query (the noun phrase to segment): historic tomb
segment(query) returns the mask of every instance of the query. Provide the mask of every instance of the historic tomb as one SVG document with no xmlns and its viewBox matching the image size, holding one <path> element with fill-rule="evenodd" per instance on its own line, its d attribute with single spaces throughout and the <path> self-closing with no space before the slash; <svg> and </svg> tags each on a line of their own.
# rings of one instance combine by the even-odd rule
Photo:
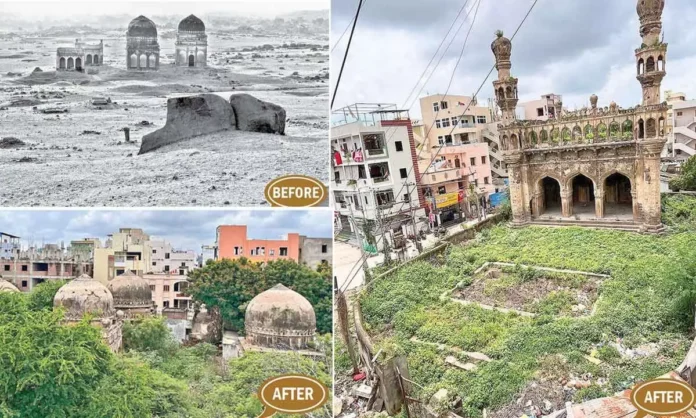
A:
<svg viewBox="0 0 696 418">
<path fill-rule="evenodd" d="M 131 21 L 128 28 L 126 35 L 127 42 L 126 46 L 127 52 L 127 70 L 159 70 L 159 65 L 160 47 L 158 41 L 157 29 L 155 23 L 146 17 L 141 15 Z"/>
<path fill-rule="evenodd" d="M 175 60 L 177 66 L 198 67 L 202 67 L 206 66 L 207 56 L 207 36 L 205 32 L 205 25 L 201 20 L 192 14 L 187 17 L 180 22 L 178 28 L 175 46 Z"/>
<path fill-rule="evenodd" d="M 660 191 L 660 153 L 666 141 L 665 123 L 668 105 L 660 102 L 660 85 L 665 73 L 667 43 L 661 41 L 661 16 L 665 0 L 639 0 L 637 8 L 641 26 L 642 45 L 635 52 L 637 67 L 637 78 L 643 89 L 642 104 L 625 110 L 613 102 L 607 107 L 597 107 L 598 98 L 595 94 L 590 97 L 591 107 L 568 112 L 559 103 L 556 112 L 557 117 L 545 121 L 516 119 L 515 110 L 518 100 L 517 87 L 518 79 L 511 76 L 511 43 L 500 31 L 492 45 L 499 77 L 493 83 L 497 103 L 502 112 L 502 122 L 499 127 L 504 158 L 510 172 L 510 194 L 514 225 L 519 226 L 551 219 L 559 223 L 570 221 L 581 224 L 584 220 L 594 226 L 611 224 L 620 221 L 642 231 L 657 232 L 662 231 Z"/>
<path fill-rule="evenodd" d="M 56 70 L 64 70 L 83 71 L 85 67 L 94 66 L 100 66 L 103 62 L 103 39 L 99 44 L 91 45 L 82 42 L 76 38 L 74 47 L 61 47 L 57 48 L 56 57 Z"/>
</svg>

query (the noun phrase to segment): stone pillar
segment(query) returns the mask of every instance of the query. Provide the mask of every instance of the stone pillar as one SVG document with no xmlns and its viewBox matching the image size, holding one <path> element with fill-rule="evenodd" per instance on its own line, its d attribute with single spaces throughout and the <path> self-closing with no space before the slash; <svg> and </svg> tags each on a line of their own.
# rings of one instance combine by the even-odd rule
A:
<svg viewBox="0 0 696 418">
<path fill-rule="evenodd" d="M 565 189 L 561 190 L 562 217 L 568 217 L 572 216 L 573 212 L 572 201 L 572 190 L 569 191 Z"/>
<path fill-rule="evenodd" d="M 596 187 L 594 192 L 595 196 L 595 212 L 597 218 L 604 218 L 604 189 L 601 187 Z"/>
<path fill-rule="evenodd" d="M 509 177 L 510 181 L 509 187 L 510 193 L 510 200 L 512 212 L 512 226 L 524 226 L 528 221 L 527 216 L 527 211 L 526 207 L 528 203 L 524 195 L 522 165 L 522 153 L 519 151 L 510 151 L 504 155 L 505 161 L 508 167 L 510 175 Z"/>
<path fill-rule="evenodd" d="M 532 218 L 537 217 L 541 215 L 541 201 L 543 194 L 542 192 L 538 191 L 534 193 L 532 203 Z"/>
<path fill-rule="evenodd" d="M 663 230 L 661 219 L 660 167 L 660 154 L 665 140 L 656 140 L 654 141 L 646 141 L 640 145 L 641 153 L 643 157 L 643 173 L 636 173 L 643 176 L 642 182 L 637 182 L 639 189 L 635 191 L 635 195 L 639 198 L 641 202 L 643 229 L 649 232 L 659 232 Z M 634 205 L 634 219 L 637 219 L 636 215 L 635 204 Z M 634 203 L 639 199 L 633 198 Z"/>
<path fill-rule="evenodd" d="M 155 56 L 155 69 L 158 70 L 159 68 L 159 53 L 156 53 Z"/>
</svg>

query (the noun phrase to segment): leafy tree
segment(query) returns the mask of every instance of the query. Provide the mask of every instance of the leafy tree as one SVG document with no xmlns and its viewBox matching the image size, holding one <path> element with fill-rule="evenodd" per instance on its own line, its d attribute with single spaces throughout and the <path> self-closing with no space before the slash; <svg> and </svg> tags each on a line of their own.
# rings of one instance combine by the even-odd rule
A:
<svg viewBox="0 0 696 418">
<path fill-rule="evenodd" d="M 190 285 L 187 291 L 196 301 L 203 303 L 209 308 L 218 308 L 224 323 L 237 330 L 244 330 L 244 318 L 246 306 L 254 296 L 280 283 L 306 297 L 313 306 L 317 317 L 317 328 L 321 334 L 331 332 L 331 318 L 332 284 L 315 271 L 291 261 L 283 260 L 270 262 L 264 267 L 258 263 L 254 263 L 244 258 L 236 260 L 225 259 L 211 263 L 202 268 L 192 271 L 189 275 Z"/>
<path fill-rule="evenodd" d="M 56 294 L 60 287 L 61 287 L 68 282 L 65 280 L 50 280 L 39 284 L 33 289 L 31 293 L 28 294 L 28 306 L 30 310 L 53 309 L 53 301 Z"/>
<path fill-rule="evenodd" d="M 21 417 L 61 418 L 76 415 L 76 411 L 85 404 L 102 377 L 108 374 L 113 357 L 109 349 L 102 341 L 100 330 L 85 321 L 68 326 L 60 325 L 64 314 L 59 310 L 55 311 L 46 309 L 31 311 L 25 295 L 20 293 L 0 293 L 0 377 L 0 410 L 4 410 L 3 415 Z"/>
<path fill-rule="evenodd" d="M 677 191 L 681 190 L 692 191 L 696 191 L 696 156 L 692 156 L 682 164 L 680 175 L 669 182 L 670 189 Z"/>
<path fill-rule="evenodd" d="M 149 351 L 156 351 L 165 354 L 172 351 L 176 345 L 166 324 L 164 317 L 141 317 L 134 320 L 125 322 L 123 328 L 123 344 L 124 350 Z"/>
</svg>

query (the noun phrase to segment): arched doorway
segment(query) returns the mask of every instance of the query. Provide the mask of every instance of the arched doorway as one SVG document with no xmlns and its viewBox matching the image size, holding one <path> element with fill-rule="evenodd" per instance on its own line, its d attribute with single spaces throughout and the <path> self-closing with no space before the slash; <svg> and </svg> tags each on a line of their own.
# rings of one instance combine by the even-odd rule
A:
<svg viewBox="0 0 696 418">
<path fill-rule="evenodd" d="M 631 183 L 629 178 L 622 174 L 618 173 L 614 173 L 605 179 L 604 188 L 604 213 L 605 217 L 609 216 L 614 217 L 624 217 L 632 219 L 633 215 L 633 208 Z"/>
<path fill-rule="evenodd" d="M 100 59 L 99 61 L 100 57 L 98 55 L 94 55 L 93 62 L 94 65 L 96 65 L 100 64 Z"/>
<path fill-rule="evenodd" d="M 73 69 L 74 67 L 74 61 L 72 57 L 69 57 L 67 61 L 67 68 L 69 69 Z"/>
<path fill-rule="evenodd" d="M 179 51 L 177 62 L 178 65 L 185 65 L 186 63 L 186 55 L 185 51 Z"/>
<path fill-rule="evenodd" d="M 556 179 L 549 177 L 545 177 L 540 180 L 538 185 L 539 191 L 537 203 L 537 216 L 543 215 L 545 214 L 551 216 L 562 216 L 561 189 L 560 183 Z"/>
<path fill-rule="evenodd" d="M 61 69 L 65 69 L 66 67 L 66 61 L 64 57 L 61 57 L 59 61 L 59 68 Z"/>
<path fill-rule="evenodd" d="M 147 66 L 147 58 L 146 54 L 141 54 L 139 58 L 139 67 L 142 68 L 146 68 Z"/>
<path fill-rule="evenodd" d="M 194 55 L 190 55 L 188 59 L 188 66 L 190 67 L 194 67 L 195 63 L 195 59 Z"/>
<path fill-rule="evenodd" d="M 131 68 L 137 68 L 138 66 L 138 61 L 137 56 L 136 54 L 132 54 L 130 58 L 130 63 Z"/>
<path fill-rule="evenodd" d="M 203 65 L 205 62 L 205 55 L 202 51 L 198 51 L 197 54 L 197 62 L 200 64 L 198 65 Z"/>
<path fill-rule="evenodd" d="M 572 205 L 570 213 L 572 215 L 586 215 L 595 216 L 595 205 L 594 184 L 591 179 L 581 174 L 579 174 L 572 179 Z"/>
<path fill-rule="evenodd" d="M 156 68 L 156 58 L 155 54 L 152 54 L 148 56 L 148 67 L 151 68 Z"/>
<path fill-rule="evenodd" d="M 82 70 L 82 62 L 81 58 L 77 57 L 75 61 L 75 67 L 78 71 Z"/>
<path fill-rule="evenodd" d="M 85 61 L 85 65 L 91 65 L 92 63 L 92 55 L 88 54 L 87 53 Z"/>
</svg>

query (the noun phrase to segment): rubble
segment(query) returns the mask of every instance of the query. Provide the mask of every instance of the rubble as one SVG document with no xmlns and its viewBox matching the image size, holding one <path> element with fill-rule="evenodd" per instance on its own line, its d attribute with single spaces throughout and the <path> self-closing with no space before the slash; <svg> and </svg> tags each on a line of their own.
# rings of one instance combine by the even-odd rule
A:
<svg viewBox="0 0 696 418">
<path fill-rule="evenodd" d="M 5 148 L 9 148 L 20 147 L 26 145 L 24 142 L 15 137 L 5 137 L 0 140 L 0 149 Z"/>
</svg>

